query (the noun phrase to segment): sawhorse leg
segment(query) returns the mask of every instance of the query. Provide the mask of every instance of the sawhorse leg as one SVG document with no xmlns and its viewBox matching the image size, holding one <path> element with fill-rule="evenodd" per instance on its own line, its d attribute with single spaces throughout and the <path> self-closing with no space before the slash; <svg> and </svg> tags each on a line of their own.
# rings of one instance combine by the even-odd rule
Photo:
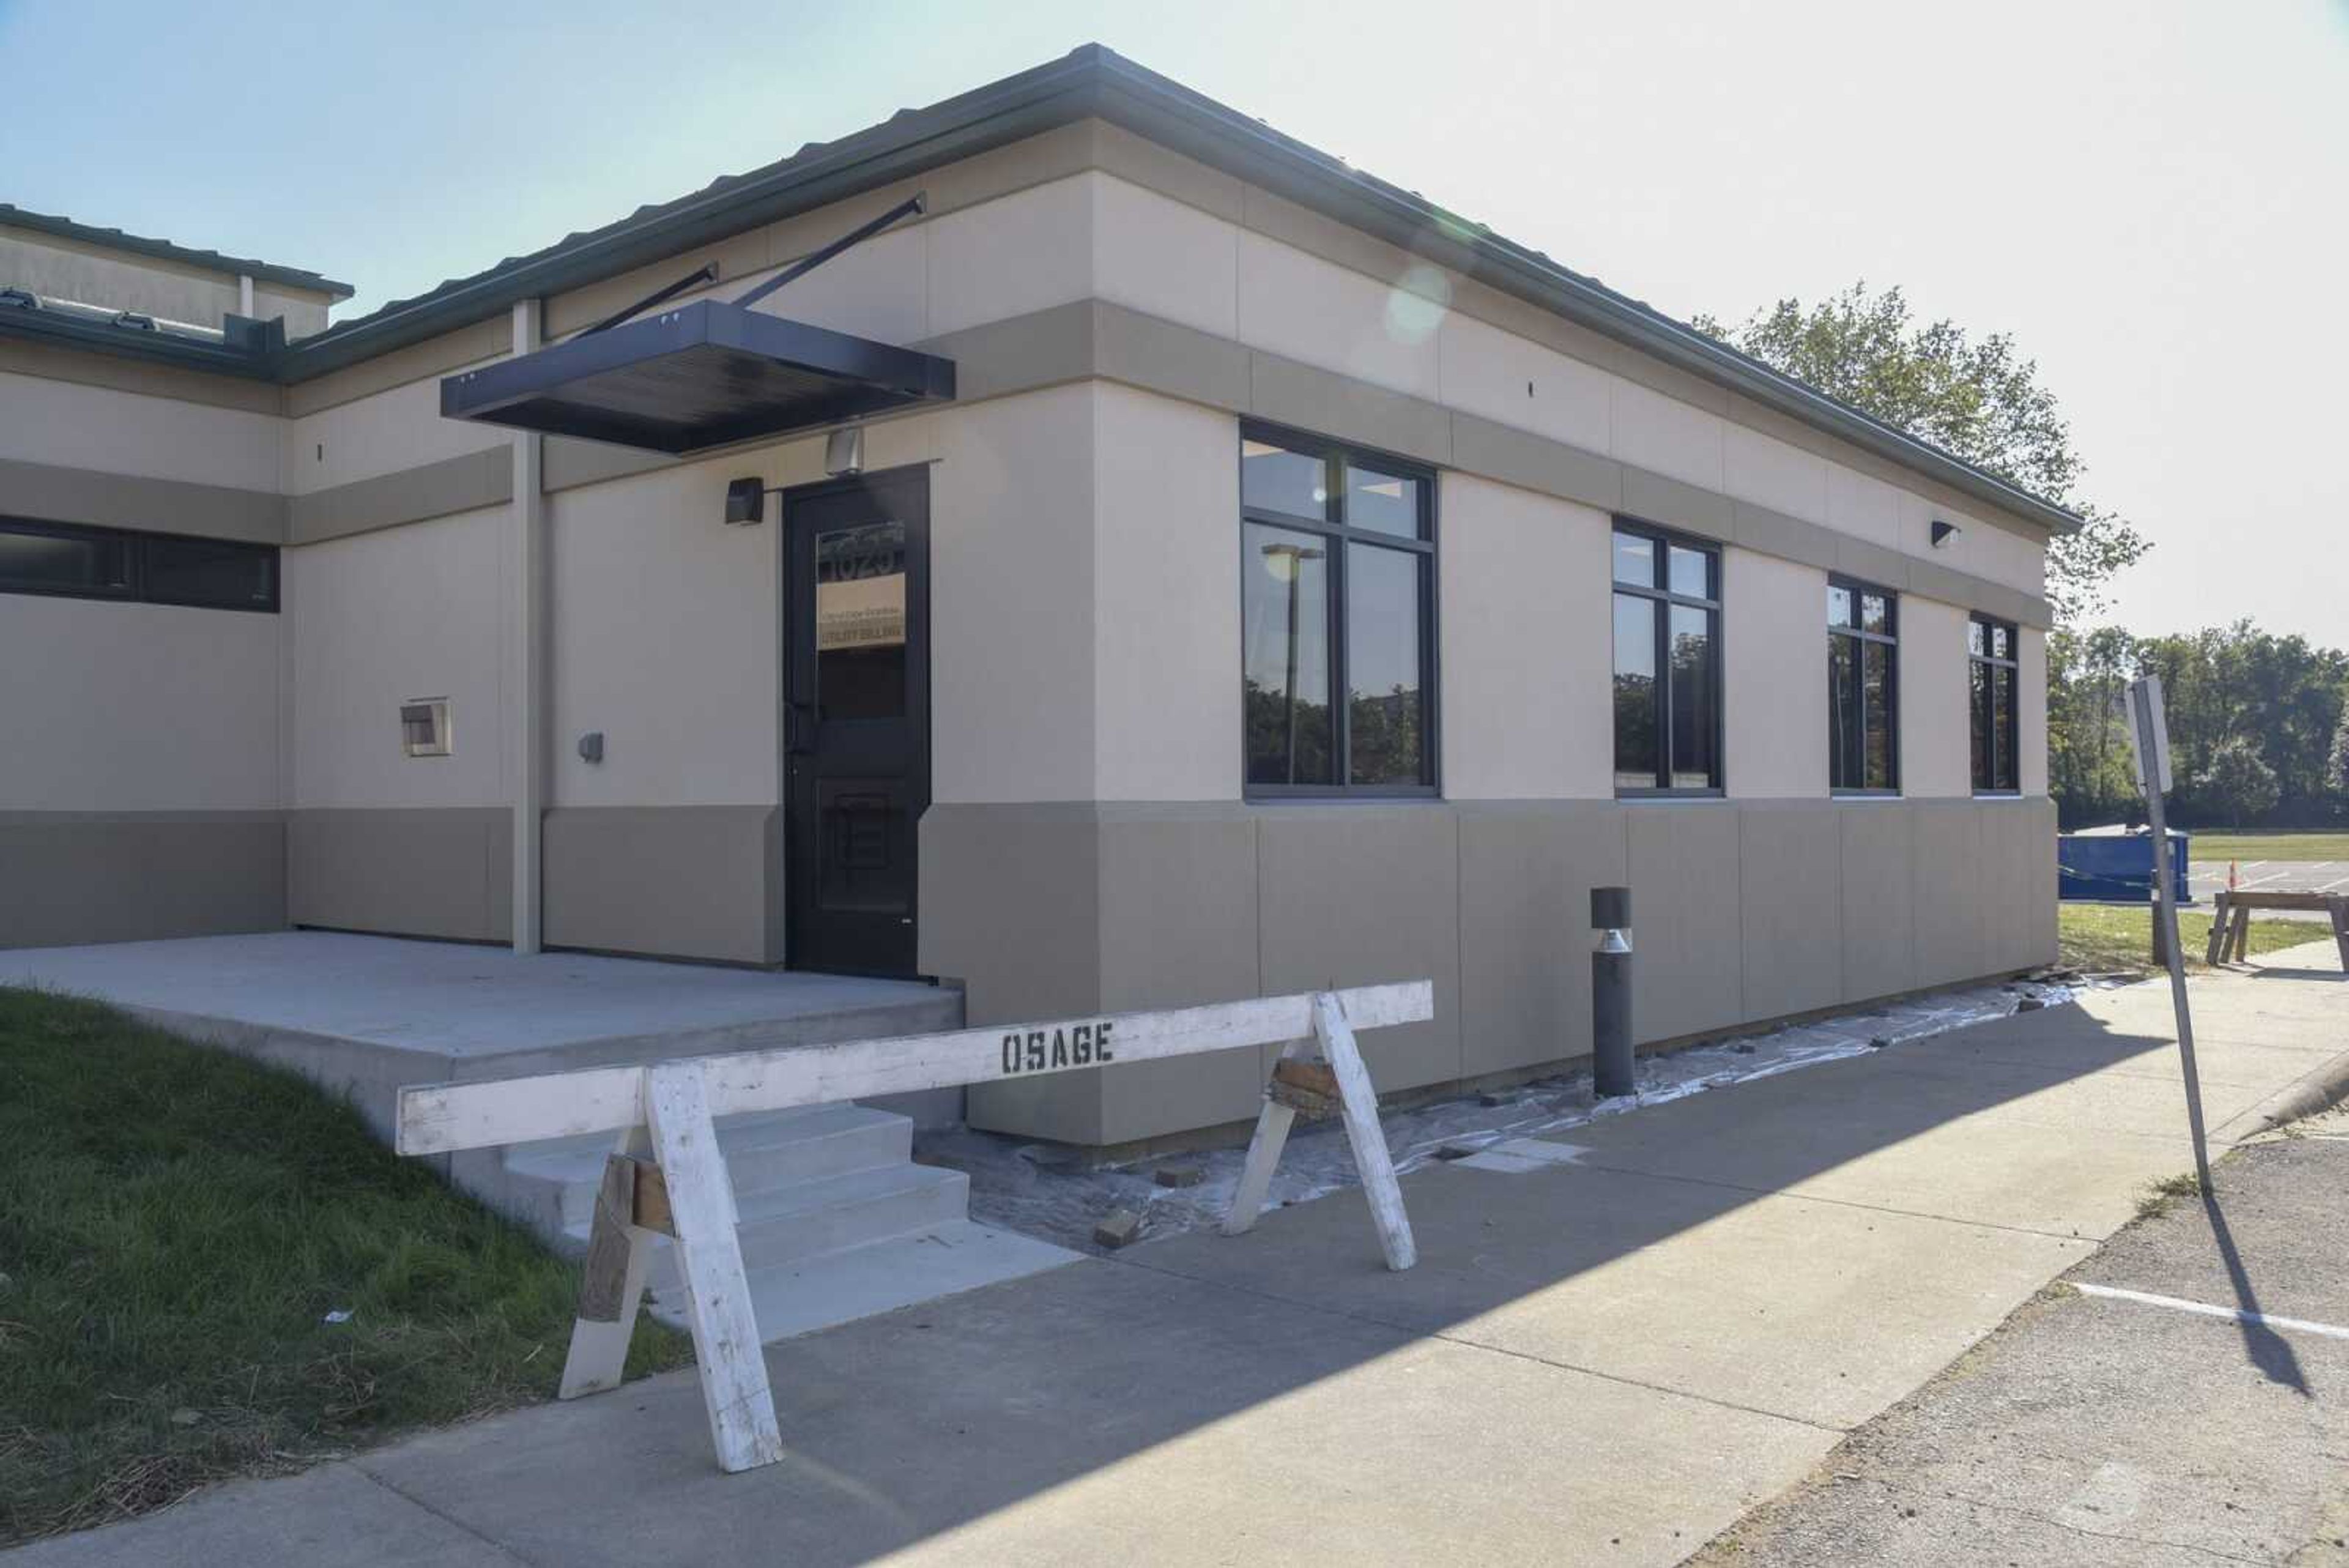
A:
<svg viewBox="0 0 2349 1568">
<path fill-rule="evenodd" d="M 623 1155 L 641 1137 L 648 1140 L 665 1199 L 713 1442 L 721 1469 L 735 1473 L 781 1460 L 781 1440 L 740 1246 L 737 1211 L 706 1094 L 701 1064 L 687 1060 L 647 1068 L 643 1094 L 648 1127 L 623 1138 Z M 561 1391 L 565 1398 L 617 1386 L 642 1295 L 644 1275 L 654 1232 L 641 1224 L 644 1163 L 617 1156 L 607 1165 L 590 1241 L 589 1267 Z"/>
<path fill-rule="evenodd" d="M 1313 1041 L 1295 1040 L 1285 1046 L 1276 1063 L 1301 1059 L 1309 1044 L 1317 1045 L 1330 1068 L 1356 1165 L 1389 1269 L 1402 1272 L 1416 1262 L 1415 1246 L 1393 1165 L 1378 1117 L 1375 1091 L 1351 1031 L 1333 995 L 1324 992 L 1313 998 Z M 1296 1110 L 1268 1095 L 1245 1159 L 1242 1173 L 1222 1228 L 1225 1235 L 1237 1235 L 1250 1229 L 1262 1210 L 1272 1175 L 1295 1117 Z"/>
</svg>

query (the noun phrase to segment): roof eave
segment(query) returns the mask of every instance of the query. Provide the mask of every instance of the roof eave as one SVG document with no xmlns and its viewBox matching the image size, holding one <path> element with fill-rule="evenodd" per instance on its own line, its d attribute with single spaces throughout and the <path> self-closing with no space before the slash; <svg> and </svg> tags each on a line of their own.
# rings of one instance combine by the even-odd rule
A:
<svg viewBox="0 0 2349 1568">
<path fill-rule="evenodd" d="M 268 383 L 279 380 L 274 358 L 174 334 L 71 319 L 53 311 L 0 308 L 0 336 L 52 344 Z"/>
</svg>

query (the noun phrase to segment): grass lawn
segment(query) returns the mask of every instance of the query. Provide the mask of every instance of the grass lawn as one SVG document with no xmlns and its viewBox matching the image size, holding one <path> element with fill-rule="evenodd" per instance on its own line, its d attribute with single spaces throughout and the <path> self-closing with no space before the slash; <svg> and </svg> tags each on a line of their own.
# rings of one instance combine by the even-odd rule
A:
<svg viewBox="0 0 2349 1568">
<path fill-rule="evenodd" d="M 2059 907 L 2059 942 L 2061 962 L 2093 972 L 2131 968 L 2150 971 L 2151 911 L 2148 907 L 2064 902 Z M 2255 918 L 2250 925 L 2247 951 L 2251 956 L 2329 938 L 2328 927 L 2313 922 Z M 2189 971 L 2202 969 L 2212 921 L 2210 913 L 2180 909 L 2178 916 L 2180 938 Z"/>
<path fill-rule="evenodd" d="M 212 1480 L 289 1470 L 419 1425 L 449 1422 L 552 1396 L 566 1353 L 577 1272 L 534 1239 L 375 1141 L 357 1115 L 290 1074 L 186 1044 L 95 1004 L 0 987 L 0 1546 L 161 1506 Z M 631 1376 L 690 1361 L 686 1338 L 645 1320 L 631 1352 Z"/>
<path fill-rule="evenodd" d="M 2349 861 L 2349 832 L 2261 832 L 2230 833 L 2219 830 L 2189 830 L 2191 863 L 2202 869 L 2221 868 L 2225 861 Z"/>
</svg>

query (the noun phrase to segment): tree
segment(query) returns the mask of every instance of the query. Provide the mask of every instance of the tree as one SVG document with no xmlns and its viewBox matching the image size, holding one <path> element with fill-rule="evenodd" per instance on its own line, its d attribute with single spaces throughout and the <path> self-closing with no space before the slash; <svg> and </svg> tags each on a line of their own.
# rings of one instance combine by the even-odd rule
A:
<svg viewBox="0 0 2349 1568">
<path fill-rule="evenodd" d="M 2180 821 L 2229 815 L 2231 808 L 2211 798 L 2204 784 L 2220 747 L 2240 737 L 2264 763 L 2276 783 L 2278 797 L 2261 812 L 2273 812 L 2277 826 L 2313 826 L 2332 819 L 2339 804 L 2329 765 L 2344 712 L 2344 689 L 2349 689 L 2349 653 L 2310 646 L 2304 639 L 2262 633 L 2245 619 L 2227 628 L 2137 640 L 2136 659 L 2143 670 L 2161 676 L 2178 778 Z"/>
<path fill-rule="evenodd" d="M 2100 627 L 2085 632 L 2061 627 L 2051 632 L 2048 644 L 2050 789 L 2058 805 L 2060 826 L 2066 829 L 2134 820 L 2141 806 L 2131 767 L 2127 732 L 2127 688 L 2138 665 L 2136 639 L 2119 627 Z"/>
<path fill-rule="evenodd" d="M 2275 807 L 2279 790 L 2273 770 L 2261 759 L 2254 743 L 2238 735 L 2220 743 L 2196 784 L 2204 801 L 2226 816 L 2240 830 L 2246 817 L 2256 817 Z"/>
<path fill-rule="evenodd" d="M 2112 574 L 2140 558 L 2150 545 L 2126 520 L 2084 501 L 2075 492 L 2084 469 L 2053 393 L 2038 382 L 2035 362 L 2021 358 L 2011 337 L 1998 333 L 1975 340 L 1948 319 L 1918 325 L 1899 287 L 1872 293 L 1863 281 L 1812 307 L 1788 297 L 1732 327 L 1706 315 L 1693 319 L 1696 328 L 1847 404 L 2078 514 L 2086 521 L 2079 532 L 2050 540 L 2047 593 L 2060 624 L 2072 624 L 2105 607 Z"/>
</svg>

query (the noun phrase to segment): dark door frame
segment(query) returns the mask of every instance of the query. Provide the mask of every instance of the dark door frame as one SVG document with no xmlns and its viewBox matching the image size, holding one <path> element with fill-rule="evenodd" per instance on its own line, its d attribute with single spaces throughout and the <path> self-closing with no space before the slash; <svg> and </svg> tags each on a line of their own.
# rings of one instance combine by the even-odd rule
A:
<svg viewBox="0 0 2349 1568">
<path fill-rule="evenodd" d="M 806 968 L 809 945 L 805 911 L 815 900 L 802 878 L 816 874 L 813 807 L 803 794 L 816 783 L 813 773 L 797 763 L 821 733 L 814 703 L 813 573 L 800 570 L 799 515 L 804 504 L 839 496 L 906 490 L 918 496 L 918 522 L 909 526 L 906 596 L 906 704 L 909 842 L 918 845 L 918 820 L 931 800 L 933 752 L 931 718 L 929 464 L 919 463 L 788 487 L 781 492 L 780 513 L 779 729 L 781 794 L 786 968 Z M 917 940 L 920 898 L 918 849 L 908 898 Z M 885 971 L 894 978 L 920 978 L 911 965 L 902 971 Z M 883 972 L 834 968 L 829 972 Z"/>
</svg>

